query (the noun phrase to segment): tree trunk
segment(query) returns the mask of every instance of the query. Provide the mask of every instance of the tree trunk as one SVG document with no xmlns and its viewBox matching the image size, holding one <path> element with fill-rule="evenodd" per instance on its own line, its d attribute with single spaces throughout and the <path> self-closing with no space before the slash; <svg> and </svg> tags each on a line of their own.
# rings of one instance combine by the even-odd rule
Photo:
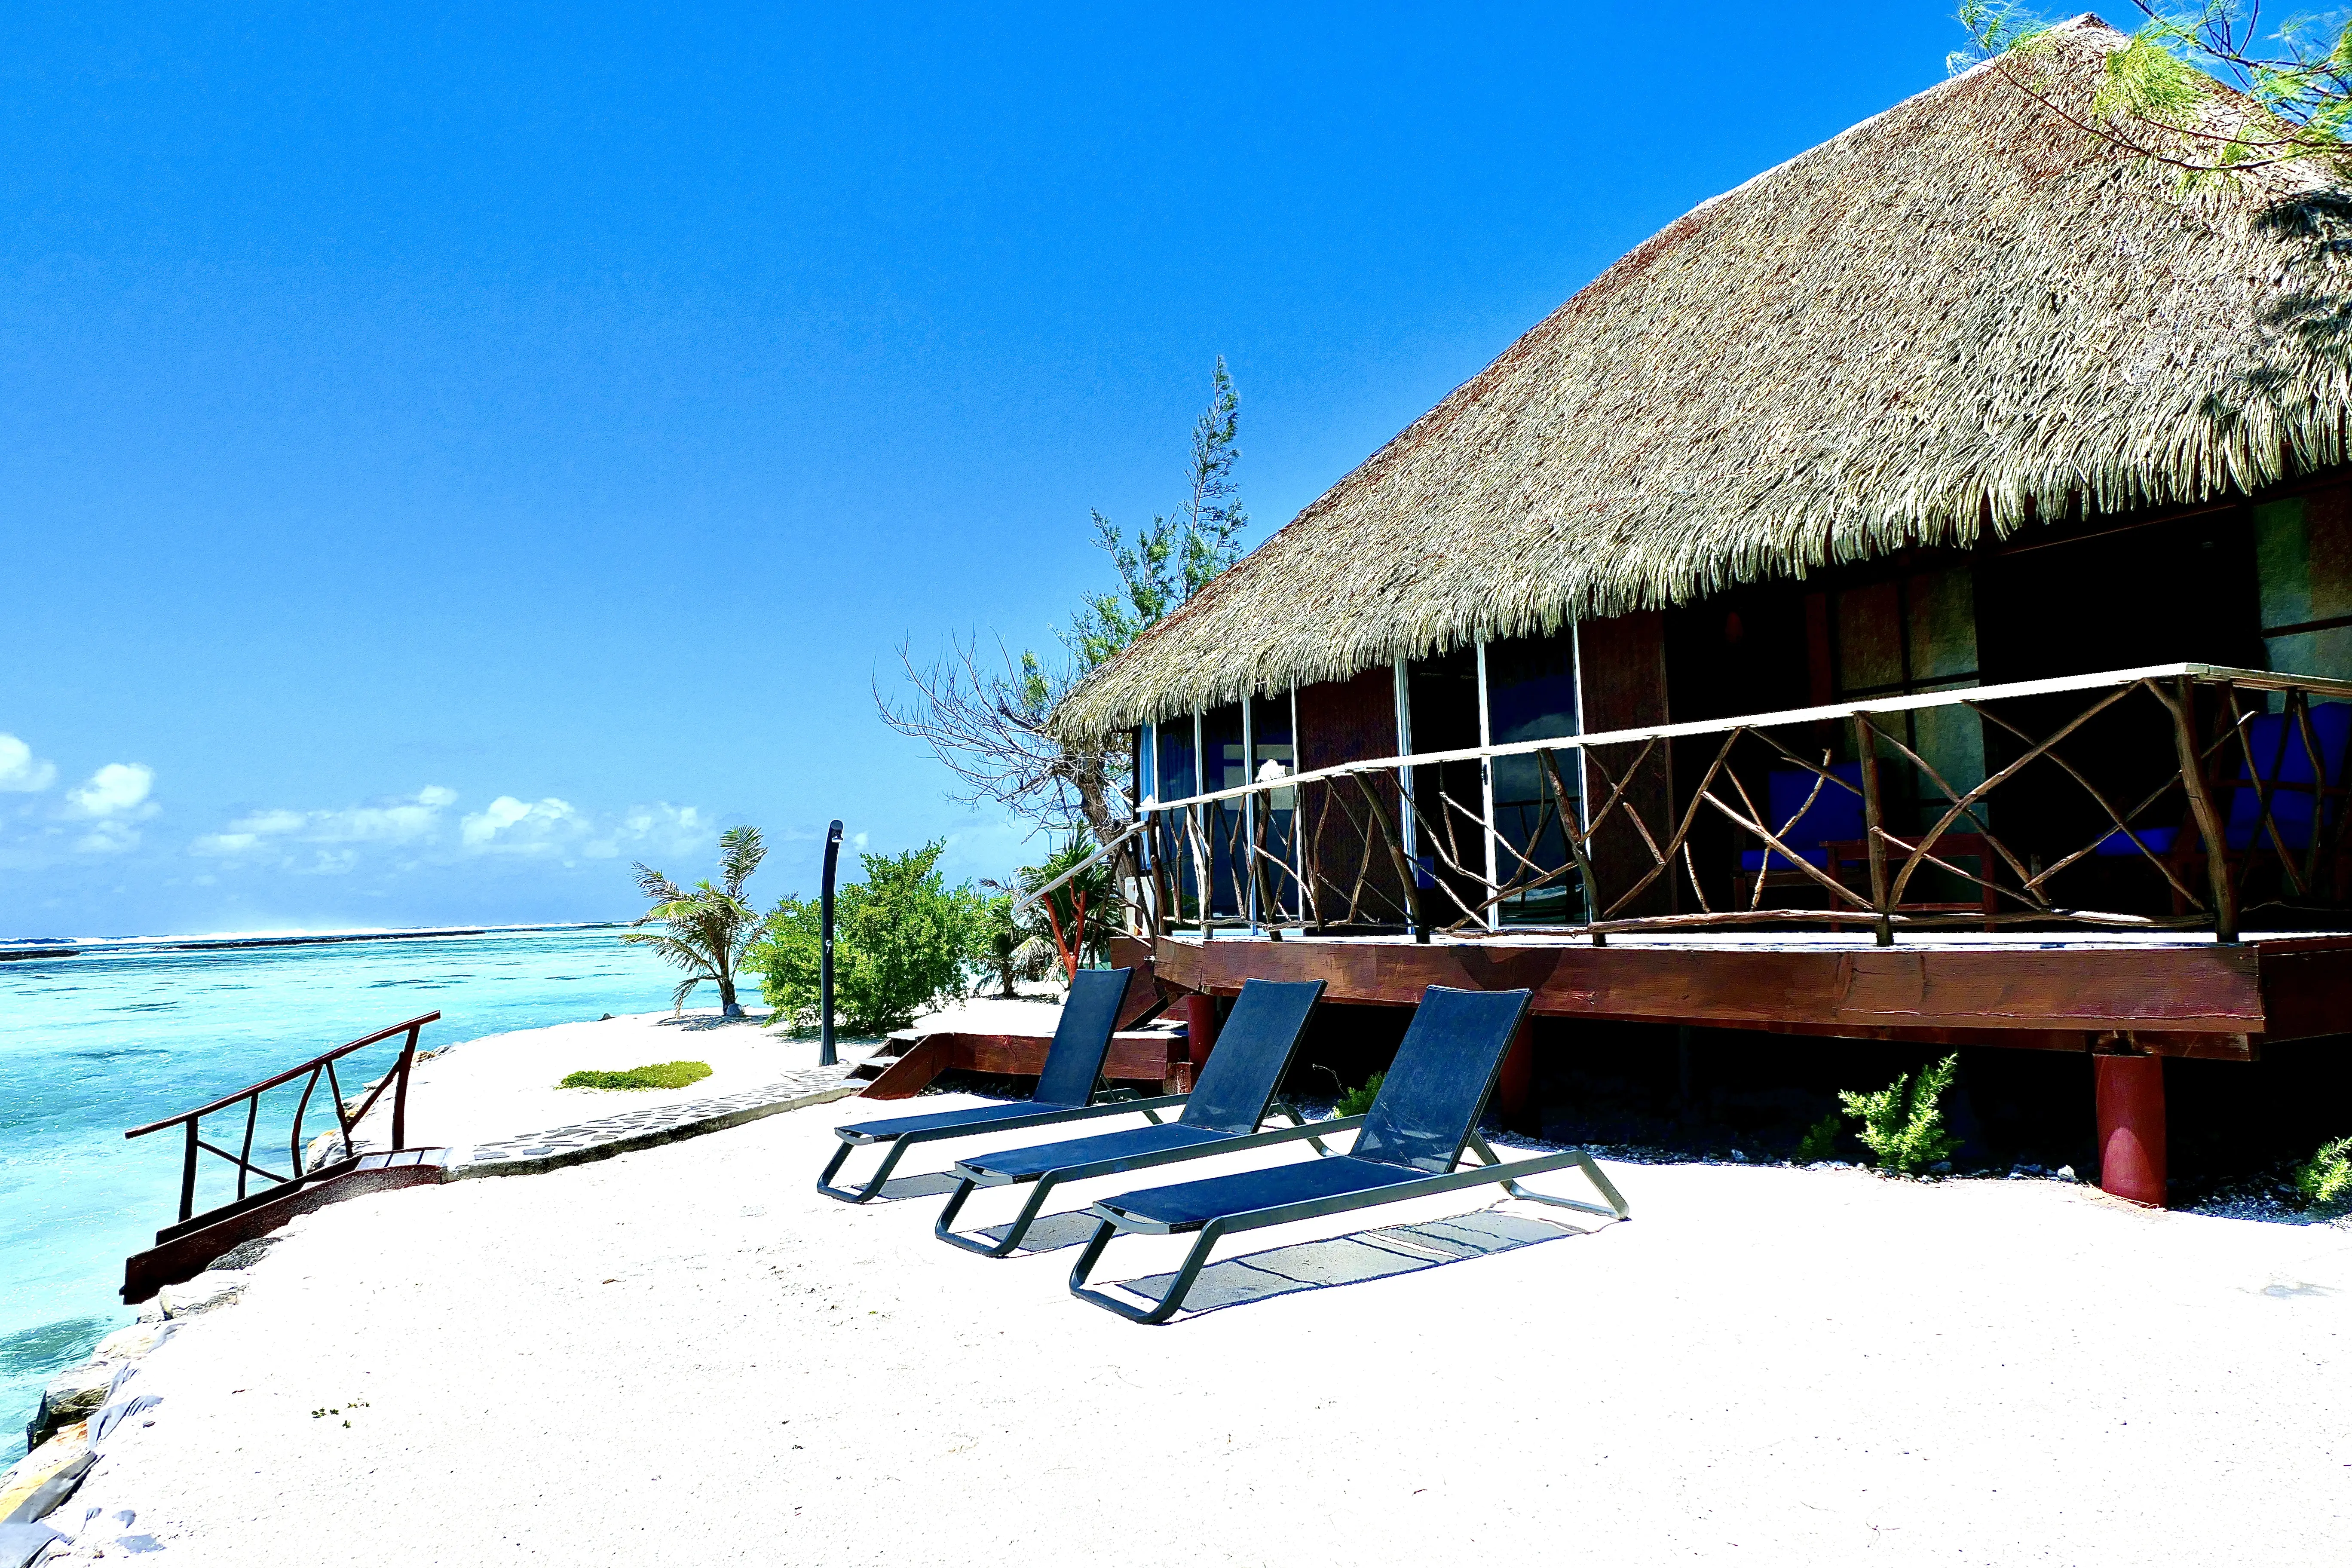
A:
<svg viewBox="0 0 2352 1568">
<path fill-rule="evenodd" d="M 745 1015 L 738 1001 L 735 982 L 731 973 L 720 973 L 715 977 L 719 989 L 723 1017 L 739 1018 Z"/>
</svg>

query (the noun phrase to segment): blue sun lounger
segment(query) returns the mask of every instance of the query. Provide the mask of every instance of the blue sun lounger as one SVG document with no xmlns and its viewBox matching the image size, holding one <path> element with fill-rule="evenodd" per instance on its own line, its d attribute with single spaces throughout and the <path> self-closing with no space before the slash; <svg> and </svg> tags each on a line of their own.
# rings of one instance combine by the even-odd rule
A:
<svg viewBox="0 0 2352 1568">
<path fill-rule="evenodd" d="M 816 1183 L 819 1193 L 841 1201 L 862 1204 L 877 1195 L 906 1152 L 919 1144 L 984 1131 L 1013 1131 L 1107 1115 L 1140 1112 L 1157 1123 L 1157 1110 L 1183 1103 L 1183 1096 L 1139 1099 L 1124 1089 L 1097 1102 L 1102 1069 L 1132 973 L 1129 969 L 1080 971 L 1074 979 L 1031 1100 L 841 1126 L 834 1130 L 840 1144 Z M 837 1187 L 833 1181 L 854 1148 L 872 1144 L 890 1145 L 877 1172 L 860 1187 Z"/>
<path fill-rule="evenodd" d="M 1531 1002 L 1530 991 L 1473 992 L 1430 987 L 1367 1114 L 1260 1135 L 1259 1143 L 1358 1129 L 1353 1147 L 1345 1154 L 1123 1194 L 1090 1205 L 1100 1225 L 1069 1275 L 1071 1293 L 1137 1322 L 1160 1323 L 1179 1310 L 1217 1241 L 1223 1236 L 1497 1183 L 1514 1197 L 1612 1218 L 1627 1218 L 1626 1202 L 1580 1148 L 1502 1163 L 1475 1130 L 1498 1077 L 1502 1060 Z M 1111 1238 L 1120 1232 L 1160 1235 L 1198 1232 L 1198 1238 L 1159 1301 L 1144 1309 L 1118 1300 L 1086 1283 Z M 1604 1206 L 1526 1191 L 1517 1179 L 1570 1166 L 1579 1166 L 1606 1201 Z M 1456 1170 L 1465 1150 L 1474 1151 L 1485 1165 Z"/>
<path fill-rule="evenodd" d="M 1021 1244 L 1052 1189 L 1063 1183 L 1248 1149 L 1261 1142 L 1257 1131 L 1270 1111 L 1277 1110 L 1295 1125 L 1304 1125 L 1297 1114 L 1275 1098 L 1325 985 L 1325 982 L 1277 982 L 1252 979 L 1246 981 L 1177 1121 L 970 1157 L 956 1164 L 960 1183 L 934 1226 L 941 1240 L 989 1257 L 1005 1257 Z M 1029 1198 L 1002 1239 L 992 1243 L 955 1234 L 953 1223 L 974 1188 L 1024 1184 L 1034 1184 Z M 1317 1152 L 1328 1152 L 1318 1140 Z"/>
</svg>

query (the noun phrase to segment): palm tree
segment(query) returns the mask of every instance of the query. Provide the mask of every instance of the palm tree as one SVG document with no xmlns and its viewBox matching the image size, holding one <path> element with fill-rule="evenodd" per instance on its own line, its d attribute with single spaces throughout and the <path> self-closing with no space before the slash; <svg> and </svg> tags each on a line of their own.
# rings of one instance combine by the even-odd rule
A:
<svg viewBox="0 0 2352 1568">
<path fill-rule="evenodd" d="M 654 905 L 634 925 L 660 921 L 667 929 L 660 933 L 633 931 L 623 935 L 625 942 L 651 944 L 660 958 L 687 973 L 673 994 L 673 1011 L 679 1010 L 697 985 L 709 980 L 719 986 L 723 1017 L 745 1016 L 737 998 L 735 974 L 744 954 L 761 931 L 763 920 L 742 898 L 743 886 L 765 855 L 759 829 L 743 825 L 728 830 L 720 836 L 720 879 L 717 886 L 706 879 L 686 890 L 642 862 L 634 864 L 638 889 Z"/>
<path fill-rule="evenodd" d="M 1073 982 L 1087 956 L 1100 952 L 1107 942 L 1114 894 L 1111 868 L 1108 862 L 1097 861 L 1030 906 L 1044 912 L 1066 976 Z M 1020 868 L 1015 875 L 1023 889 L 1030 893 L 1082 865 L 1094 851 L 1085 835 L 1074 832 L 1061 847 L 1051 851 L 1041 865 Z"/>
</svg>

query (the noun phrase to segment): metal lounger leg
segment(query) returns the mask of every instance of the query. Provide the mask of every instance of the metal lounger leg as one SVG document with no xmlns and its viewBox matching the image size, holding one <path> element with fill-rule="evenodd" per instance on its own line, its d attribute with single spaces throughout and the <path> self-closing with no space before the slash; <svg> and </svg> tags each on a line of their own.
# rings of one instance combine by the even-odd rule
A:
<svg viewBox="0 0 2352 1568">
<path fill-rule="evenodd" d="M 1570 1150 L 1578 1165 L 1606 1200 L 1608 1207 L 1533 1192 L 1509 1177 L 1500 1178 L 1499 1184 L 1513 1198 L 1622 1220 L 1630 1219 L 1629 1205 L 1584 1150 Z M 1480 1134 L 1474 1131 L 1469 1137 L 1469 1146 L 1489 1167 L 1503 1163 Z"/>
<path fill-rule="evenodd" d="M 1034 1183 L 1027 1201 L 1001 1241 L 991 1244 L 954 1233 L 952 1224 L 976 1184 L 968 1179 L 962 1181 L 935 1222 L 934 1230 L 939 1239 L 984 1257 L 1003 1258 L 1016 1250 L 1036 1218 L 1046 1196 L 1055 1184 L 1051 1173 Z"/>
<path fill-rule="evenodd" d="M 1295 1127 L 1303 1127 L 1308 1124 L 1299 1112 L 1286 1102 L 1276 1100 L 1270 1104 L 1269 1110 L 1286 1116 Z M 1332 1152 L 1318 1137 L 1310 1135 L 1307 1141 L 1318 1155 L 1328 1156 Z"/>
<path fill-rule="evenodd" d="M 815 1189 L 821 1194 L 846 1203 L 862 1204 L 876 1196 L 909 1145 L 909 1139 L 898 1138 L 891 1141 L 890 1148 L 877 1171 L 862 1187 L 851 1189 L 833 1185 L 833 1179 L 845 1163 L 854 1146 L 845 1141 L 842 1142 L 818 1179 Z"/>
<path fill-rule="evenodd" d="M 1070 1274 L 1070 1293 L 1134 1322 L 1150 1325 L 1162 1324 L 1181 1308 L 1224 1229 L 1222 1219 L 1207 1222 L 1160 1301 L 1146 1309 L 1131 1306 L 1087 1285 L 1086 1280 L 1118 1227 L 1112 1221 L 1103 1220 Z"/>
</svg>

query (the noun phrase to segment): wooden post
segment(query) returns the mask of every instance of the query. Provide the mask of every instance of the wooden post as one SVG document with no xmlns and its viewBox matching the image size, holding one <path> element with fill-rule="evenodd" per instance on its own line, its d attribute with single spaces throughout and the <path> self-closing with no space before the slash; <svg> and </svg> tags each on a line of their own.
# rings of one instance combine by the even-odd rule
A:
<svg viewBox="0 0 2352 1568">
<path fill-rule="evenodd" d="M 1189 1066 L 1184 1091 L 1189 1092 L 1213 1049 L 1219 1027 L 1215 996 L 1204 993 L 1187 994 L 1184 1003 L 1187 1029 L 1186 1057 Z"/>
<path fill-rule="evenodd" d="M 1496 1117 L 1507 1131 L 1540 1138 L 1542 1132 L 1541 1110 L 1535 1090 L 1535 1066 L 1532 1038 L 1533 1016 L 1524 1017 L 1501 1065 L 1495 1100 Z"/>
<path fill-rule="evenodd" d="M 2170 703 L 2184 789 L 2204 847 L 2218 941 L 2233 943 L 2238 938 L 2238 913 L 2229 864 L 2226 835 L 2205 777 L 2195 726 L 2195 687 L 2185 676 L 2178 683 L 2178 703 Z"/>
<path fill-rule="evenodd" d="M 1857 712 L 1853 717 L 1864 801 L 1864 828 L 1873 906 L 1878 915 L 1874 934 L 1877 945 L 1891 946 L 1894 942 L 1888 891 L 1883 805 L 1875 731 L 1866 717 Z"/>
<path fill-rule="evenodd" d="M 2139 1054 L 2094 1054 L 2095 1096 L 2100 1159 L 2099 1185 L 2109 1194 L 2146 1206 L 2163 1207 L 2167 1200 L 2167 1122 L 2162 1057 Z"/>
<path fill-rule="evenodd" d="M 186 1222 L 193 1215 L 193 1197 L 196 1178 L 196 1169 L 199 1149 L 198 1118 L 191 1116 L 185 1123 L 187 1133 L 184 1162 L 183 1186 L 178 1217 L 181 1222 Z"/>
<path fill-rule="evenodd" d="M 392 1125 L 392 1147 L 395 1150 L 405 1148 L 405 1103 L 415 1047 L 421 1029 L 420 1026 L 411 1027 L 404 1042 L 397 1066 L 398 1078 L 394 1089 Z"/>
</svg>

